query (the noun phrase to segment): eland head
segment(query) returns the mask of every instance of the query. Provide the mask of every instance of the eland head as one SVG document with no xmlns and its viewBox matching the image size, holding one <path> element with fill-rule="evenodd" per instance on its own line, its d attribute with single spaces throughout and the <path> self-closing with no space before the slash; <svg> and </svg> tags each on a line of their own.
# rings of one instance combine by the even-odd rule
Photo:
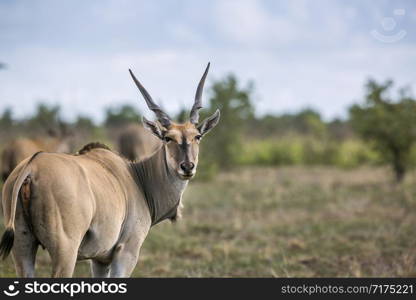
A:
<svg viewBox="0 0 416 300">
<path fill-rule="evenodd" d="M 199 122 L 199 111 L 202 107 L 202 96 L 204 84 L 211 64 L 209 62 L 200 80 L 196 91 L 194 103 L 191 110 L 189 121 L 181 124 L 175 122 L 155 103 L 150 95 L 134 75 L 132 71 L 129 69 L 130 74 L 139 90 L 144 98 L 149 109 L 153 111 L 157 118 L 156 122 L 150 121 L 143 117 L 143 123 L 144 127 L 161 140 L 166 150 L 166 160 L 170 169 L 175 171 L 178 177 L 183 180 L 189 180 L 195 175 L 198 162 L 199 144 L 203 136 L 216 126 L 220 117 L 220 112 L 218 109 L 210 116 L 201 122 Z"/>
</svg>

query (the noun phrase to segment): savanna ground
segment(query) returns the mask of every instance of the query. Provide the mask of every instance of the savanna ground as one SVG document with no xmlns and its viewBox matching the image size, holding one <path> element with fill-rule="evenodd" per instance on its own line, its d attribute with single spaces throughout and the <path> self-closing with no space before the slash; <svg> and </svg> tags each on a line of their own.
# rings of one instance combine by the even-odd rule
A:
<svg viewBox="0 0 416 300">
<path fill-rule="evenodd" d="M 143 246 L 140 259 L 133 276 L 142 277 L 248 277 L 255 276 L 266 277 L 337 276 L 358 277 L 416 276 L 416 173 L 410 173 L 403 184 L 395 185 L 388 170 L 383 168 L 365 168 L 350 170 L 315 167 L 256 168 L 252 167 L 222 174 L 210 182 L 193 181 L 185 193 L 183 219 L 174 225 L 165 222 L 153 228 Z M 49 258 L 46 252 L 41 250 L 38 255 L 37 276 L 49 276 L 50 269 Z M 13 261 L 9 258 L 0 264 L 0 277 L 15 276 Z M 89 277 L 89 266 L 87 262 L 79 262 L 74 276 Z"/>
</svg>

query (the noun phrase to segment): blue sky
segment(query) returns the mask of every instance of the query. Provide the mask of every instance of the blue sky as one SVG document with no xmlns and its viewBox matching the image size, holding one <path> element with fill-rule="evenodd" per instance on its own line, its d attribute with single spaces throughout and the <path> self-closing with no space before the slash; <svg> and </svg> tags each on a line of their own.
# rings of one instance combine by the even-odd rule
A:
<svg viewBox="0 0 416 300">
<path fill-rule="evenodd" d="M 136 106 L 150 116 L 127 72 L 130 67 L 149 91 L 169 112 L 174 113 L 182 106 L 191 106 L 197 83 L 207 62 L 212 62 L 208 83 L 233 71 L 243 84 L 252 79 L 256 87 L 254 100 L 258 114 L 292 112 L 308 106 L 317 109 L 328 119 L 345 115 L 347 107 L 362 98 L 364 81 L 370 77 L 380 80 L 391 78 L 399 85 L 410 85 L 416 92 L 416 1 L 336 1 L 310 0 L 278 1 L 224 0 L 202 1 L 180 0 L 148 1 L 62 1 L 42 0 L 22 1 L 0 0 L 0 62 L 7 63 L 8 69 L 0 71 L 0 111 L 9 106 L 13 108 L 16 117 L 23 117 L 33 112 L 37 100 L 61 104 L 63 114 L 68 120 L 79 114 L 91 115 L 98 121 L 102 119 L 104 108 L 127 102 Z"/>
</svg>

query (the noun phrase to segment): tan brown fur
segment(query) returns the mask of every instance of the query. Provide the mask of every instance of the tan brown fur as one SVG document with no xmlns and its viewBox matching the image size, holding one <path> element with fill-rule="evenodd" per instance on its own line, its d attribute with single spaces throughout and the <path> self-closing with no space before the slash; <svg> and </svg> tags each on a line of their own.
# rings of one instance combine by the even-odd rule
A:
<svg viewBox="0 0 416 300">
<path fill-rule="evenodd" d="M 161 146 L 161 142 L 147 130 L 142 126 L 138 124 L 130 124 L 122 129 L 119 135 L 118 140 L 118 150 L 120 154 L 131 161 L 138 161 L 150 156 L 153 153 Z"/>
<path fill-rule="evenodd" d="M 13 140 L 8 144 L 4 148 L 1 158 L 1 174 L 4 182 L 6 179 L 17 165 L 26 158 L 31 156 L 35 153 L 40 151 L 53 152 L 69 152 L 69 147 L 67 143 L 63 140 L 58 138 L 54 138 L 50 137 L 41 139 L 40 138 L 34 139 L 24 138 L 20 138 Z"/>
<path fill-rule="evenodd" d="M 196 136 L 200 135 L 199 131 L 198 130 L 195 125 L 189 122 L 187 122 L 183 124 L 173 123 L 171 125 L 165 134 L 165 136 L 166 136 L 174 140 L 178 143 L 183 143 L 183 139 L 184 137 L 187 143 L 198 142 L 194 140 Z"/>
</svg>

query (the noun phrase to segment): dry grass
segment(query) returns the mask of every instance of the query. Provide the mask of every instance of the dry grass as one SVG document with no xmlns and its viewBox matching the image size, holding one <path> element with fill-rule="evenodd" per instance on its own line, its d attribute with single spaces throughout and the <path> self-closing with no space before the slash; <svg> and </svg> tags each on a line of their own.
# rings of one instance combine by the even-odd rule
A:
<svg viewBox="0 0 416 300">
<path fill-rule="evenodd" d="M 339 276 L 357 277 L 364 276 L 416 276 L 416 240 L 413 233 L 416 226 L 416 175 L 411 173 L 402 185 L 394 185 L 388 172 L 383 169 L 340 170 L 329 168 L 310 168 L 292 167 L 288 168 L 249 168 L 222 175 L 211 182 L 192 182 L 185 194 L 184 218 L 177 224 L 163 223 L 153 228 L 142 248 L 140 260 L 133 276 L 172 277 L 237 277 L 258 276 L 262 277 Z M 46 253 L 42 252 L 38 257 L 37 275 L 48 276 L 50 264 Z M 11 260 L 0 263 L 0 276 L 15 276 Z M 80 262 L 76 270 L 76 276 L 89 276 L 88 263 Z"/>
</svg>

